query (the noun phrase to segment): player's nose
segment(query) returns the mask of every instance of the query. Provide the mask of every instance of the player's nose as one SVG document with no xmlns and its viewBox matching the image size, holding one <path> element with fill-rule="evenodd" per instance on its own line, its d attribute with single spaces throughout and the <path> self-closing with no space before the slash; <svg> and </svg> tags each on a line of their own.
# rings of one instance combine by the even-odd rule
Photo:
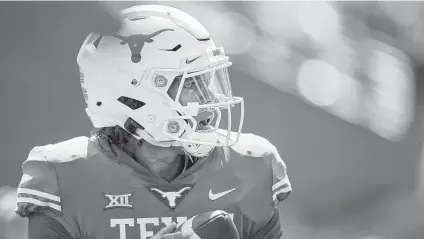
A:
<svg viewBox="0 0 424 239">
<path fill-rule="evenodd" d="M 202 103 L 205 104 L 215 103 L 215 99 L 216 99 L 214 92 L 209 89 L 205 83 L 202 82 L 198 85 L 200 85 L 200 90 L 201 94 L 200 94 L 202 99 Z"/>
</svg>

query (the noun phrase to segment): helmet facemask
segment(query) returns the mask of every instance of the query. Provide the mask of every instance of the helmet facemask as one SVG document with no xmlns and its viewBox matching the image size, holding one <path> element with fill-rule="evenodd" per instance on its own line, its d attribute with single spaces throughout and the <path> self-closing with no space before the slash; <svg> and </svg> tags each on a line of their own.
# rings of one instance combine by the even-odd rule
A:
<svg viewBox="0 0 424 239">
<path fill-rule="evenodd" d="M 237 142 L 243 122 L 244 112 L 243 98 L 233 96 L 229 77 L 227 69 L 231 64 L 225 57 L 224 61 L 219 62 L 209 68 L 201 70 L 187 70 L 177 75 L 172 81 L 168 89 L 167 94 L 171 100 L 170 104 L 175 112 L 177 112 L 176 116 L 171 117 L 166 120 L 163 125 L 163 132 L 170 138 L 176 141 L 174 145 L 181 146 L 191 155 L 199 157 L 206 155 L 217 146 L 230 146 Z M 235 105 L 240 105 L 240 111 L 238 124 L 233 124 L 232 109 Z M 168 74 L 159 70 L 151 76 L 157 81 L 161 81 L 160 78 Z M 218 133 L 218 130 L 225 120 L 226 125 L 221 128 L 227 131 Z M 234 125 L 238 126 L 236 129 L 236 134 L 231 134 Z M 182 119 L 184 123 L 184 126 L 180 124 Z M 178 134 L 182 128 L 184 128 L 182 133 Z M 223 114 L 226 110 L 227 114 Z"/>
</svg>

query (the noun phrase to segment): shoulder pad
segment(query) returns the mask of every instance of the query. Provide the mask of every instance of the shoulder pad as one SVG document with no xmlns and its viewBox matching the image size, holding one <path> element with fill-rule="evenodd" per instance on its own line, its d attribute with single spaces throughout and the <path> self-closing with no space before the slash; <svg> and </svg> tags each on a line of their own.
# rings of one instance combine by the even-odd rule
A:
<svg viewBox="0 0 424 239">
<path fill-rule="evenodd" d="M 250 133 L 247 134 L 241 133 L 238 142 L 230 147 L 239 154 L 254 157 L 261 157 L 269 155 L 275 151 L 275 146 L 271 142 L 264 138 L 254 134 Z M 235 138 L 237 135 L 236 131 L 231 133 L 231 138 Z M 220 133 L 226 135 L 227 131 L 224 130 L 220 130 Z"/>
<path fill-rule="evenodd" d="M 85 158 L 87 154 L 87 149 L 89 140 L 86 136 L 81 136 L 65 141 L 54 144 L 51 144 L 43 146 L 38 146 L 33 148 L 30 152 L 27 161 L 46 161 L 54 163 L 59 163 L 72 161 L 81 158 Z"/>
</svg>

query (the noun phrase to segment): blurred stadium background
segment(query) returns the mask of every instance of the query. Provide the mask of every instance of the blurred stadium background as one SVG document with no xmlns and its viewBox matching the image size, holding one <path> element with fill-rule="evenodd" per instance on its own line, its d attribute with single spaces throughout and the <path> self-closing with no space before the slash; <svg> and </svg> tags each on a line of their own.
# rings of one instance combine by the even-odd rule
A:
<svg viewBox="0 0 424 239">
<path fill-rule="evenodd" d="M 252 132 L 267 138 L 278 147 L 287 164 L 294 190 L 292 197 L 282 205 L 285 238 L 298 239 L 378 239 L 424 239 L 424 169 L 421 158 L 423 118 L 424 30 L 424 2 L 248 2 L 166 2 L 139 2 L 139 4 L 162 3 L 180 8 L 196 17 L 209 29 L 217 44 L 224 46 L 234 64 L 230 71 L 235 95 L 244 96 L 246 104 L 245 132 Z M 2 79 L 0 83 L 0 127 L 3 137 L 0 149 L 3 157 L 0 166 L 0 185 L 16 186 L 20 178 L 20 166 L 32 147 L 88 134 L 91 126 L 85 114 L 75 59 L 80 45 L 90 30 L 106 34 L 120 28 L 111 15 L 138 2 L 0 2 L 0 43 Z M 9 202 L 14 197 L 2 197 L 0 204 L 1 224 L 19 225 L 10 218 Z M 17 236 L 3 236 L 9 239 Z"/>
</svg>

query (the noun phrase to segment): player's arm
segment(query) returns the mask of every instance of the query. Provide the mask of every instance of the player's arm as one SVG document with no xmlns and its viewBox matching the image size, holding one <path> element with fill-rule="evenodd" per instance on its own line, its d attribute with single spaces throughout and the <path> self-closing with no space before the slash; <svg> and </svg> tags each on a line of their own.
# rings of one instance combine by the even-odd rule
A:
<svg viewBox="0 0 424 239">
<path fill-rule="evenodd" d="M 78 236 L 76 227 L 72 220 L 67 217 L 63 211 L 63 204 L 59 189 L 59 184 L 56 169 L 57 162 L 55 157 L 62 155 L 61 152 L 57 152 L 53 146 L 37 147 L 30 152 L 27 160 L 23 163 L 22 168 L 23 175 L 17 190 L 17 203 L 16 212 L 19 216 L 29 218 L 29 238 L 77 238 Z M 66 235 L 63 229 L 72 237 L 60 237 L 60 235 Z"/>
<path fill-rule="evenodd" d="M 57 220 L 42 213 L 32 213 L 28 218 L 28 239 L 75 239 Z"/>
<path fill-rule="evenodd" d="M 271 152 L 269 156 L 270 167 L 272 178 L 271 188 L 272 196 L 272 201 L 273 209 L 271 218 L 253 235 L 248 239 L 278 239 L 282 238 L 283 234 L 283 229 L 281 225 L 280 218 L 280 211 L 278 207 L 280 203 L 287 199 L 291 195 L 292 191 L 291 184 L 288 177 L 286 165 L 280 156 L 277 149 L 273 145 Z"/>
<path fill-rule="evenodd" d="M 281 239 L 283 235 L 283 231 L 281 225 L 279 213 L 280 214 L 278 207 L 277 209 L 274 209 L 273 214 L 271 218 L 262 228 L 249 238 L 250 239 Z"/>
</svg>

